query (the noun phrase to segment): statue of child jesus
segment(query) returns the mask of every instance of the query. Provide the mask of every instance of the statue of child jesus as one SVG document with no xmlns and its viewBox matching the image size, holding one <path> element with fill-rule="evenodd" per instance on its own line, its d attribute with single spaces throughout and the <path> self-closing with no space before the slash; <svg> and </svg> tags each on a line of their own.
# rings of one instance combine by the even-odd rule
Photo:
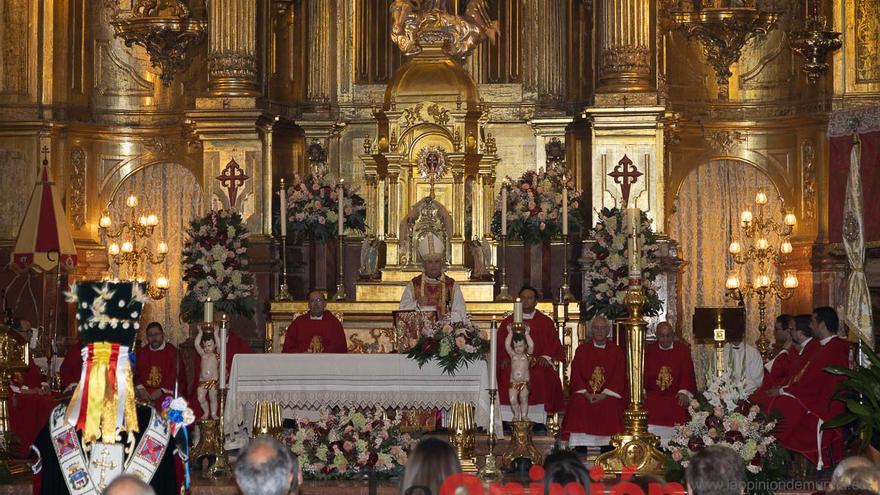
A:
<svg viewBox="0 0 880 495">
<path fill-rule="evenodd" d="M 203 413 L 202 419 L 218 419 L 217 411 L 218 405 L 217 400 L 217 396 L 219 365 L 219 357 L 216 350 L 216 345 L 213 335 L 204 337 L 201 328 L 200 328 L 195 339 L 195 348 L 201 358 L 201 369 L 197 391 L 197 398 Z"/>
<path fill-rule="evenodd" d="M 509 393 L 510 405 L 513 415 L 513 421 L 523 421 L 527 418 L 528 406 L 531 356 L 534 350 L 534 344 L 530 334 L 530 330 L 527 325 L 525 332 L 508 332 L 505 342 L 505 348 L 511 360 L 511 368 Z"/>
</svg>

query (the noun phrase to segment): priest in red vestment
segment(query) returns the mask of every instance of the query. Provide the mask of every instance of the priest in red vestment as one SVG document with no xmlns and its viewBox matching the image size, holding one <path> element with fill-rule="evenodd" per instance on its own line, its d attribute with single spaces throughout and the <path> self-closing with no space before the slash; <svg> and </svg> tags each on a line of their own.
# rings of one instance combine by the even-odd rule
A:
<svg viewBox="0 0 880 495">
<path fill-rule="evenodd" d="M 688 406 L 696 390 L 695 371 L 690 349 L 688 345 L 677 340 L 672 326 L 667 322 L 660 322 L 655 330 L 657 341 L 646 346 L 645 357 L 644 386 L 646 391 L 645 404 L 648 414 L 648 427 L 650 432 L 658 435 L 665 444 L 674 434 L 674 425 L 686 423 L 689 419 Z"/>
<path fill-rule="evenodd" d="M 433 234 L 427 234 L 420 240 L 418 252 L 423 264 L 423 273 L 413 278 L 407 285 L 401 298 L 399 310 L 410 311 L 437 311 L 438 318 L 443 318 L 448 315 L 454 321 L 463 319 L 467 313 L 464 299 L 459 285 L 450 277 L 446 276 L 443 272 L 446 260 L 444 253 L 445 247 L 442 240 Z"/>
<path fill-rule="evenodd" d="M 783 313 L 776 318 L 774 326 L 774 335 L 777 351 L 776 355 L 765 364 L 765 373 L 761 386 L 749 397 L 749 401 L 766 409 L 773 396 L 767 393 L 772 389 L 777 389 L 788 384 L 792 376 L 792 366 L 795 353 L 792 333 L 795 329 L 795 320 L 793 316 Z"/>
<path fill-rule="evenodd" d="M 10 383 L 11 394 L 9 419 L 11 431 L 15 434 L 19 449 L 17 453 L 22 457 L 27 457 L 28 452 L 37 435 L 50 416 L 52 410 L 55 406 L 55 401 L 49 389 L 49 385 L 43 378 L 40 368 L 30 358 L 27 369 L 13 372 Z"/>
<path fill-rule="evenodd" d="M 69 345 L 62 362 L 59 371 L 62 392 L 67 393 L 72 391 L 80 380 L 82 369 L 83 360 L 82 355 L 83 343 L 78 340 Z"/>
<path fill-rule="evenodd" d="M 138 399 L 145 402 L 151 402 L 155 407 L 160 408 L 165 397 L 174 395 L 176 387 L 179 395 L 186 397 L 187 388 L 186 373 L 182 357 L 178 349 L 166 341 L 163 328 L 158 322 L 150 322 L 146 328 L 147 345 L 139 348 L 136 352 L 135 374 L 134 381 Z"/>
<path fill-rule="evenodd" d="M 623 415 L 626 405 L 626 363 L 624 351 L 607 337 L 610 331 L 610 323 L 604 316 L 597 316 L 591 323 L 592 340 L 578 346 L 572 365 L 570 389 L 571 393 L 561 430 L 561 439 L 568 442 L 570 446 L 605 446 L 609 444 L 611 436 L 621 432 L 624 426 Z"/>
<path fill-rule="evenodd" d="M 330 312 L 326 310 L 326 302 L 323 292 L 315 290 L 308 293 L 309 312 L 295 319 L 288 328 L 284 340 L 283 353 L 347 353 L 346 337 L 341 322 Z"/>
<path fill-rule="evenodd" d="M 803 455 L 820 469 L 825 466 L 832 465 L 841 459 L 843 446 L 843 435 L 841 429 L 823 430 L 822 424 L 844 411 L 844 404 L 833 397 L 836 387 L 845 377 L 824 371 L 829 366 L 849 367 L 849 343 L 837 336 L 839 322 L 835 309 L 828 307 L 820 307 L 813 311 L 811 327 L 814 336 L 819 342 L 819 346 L 808 360 L 802 361 L 802 367 L 792 384 L 781 388 L 778 397 L 771 405 L 771 410 L 779 412 L 782 417 L 777 436 L 781 444 L 788 449 Z"/>
<path fill-rule="evenodd" d="M 556 364 L 564 360 L 564 349 L 558 337 L 558 333 L 552 319 L 537 309 L 537 293 L 534 288 L 527 286 L 520 290 L 519 297 L 523 307 L 523 322 L 529 326 L 531 337 L 534 343 L 533 359 L 530 369 L 530 390 L 529 399 L 530 409 L 537 405 L 543 405 L 543 410 L 536 413 L 540 418 L 532 418 L 539 423 L 544 423 L 547 413 L 561 412 L 563 408 L 563 391 Z M 498 351 L 498 365 L 497 374 L 498 390 L 508 390 L 510 381 L 510 357 L 503 346 L 513 319 L 512 315 L 504 319 L 499 326 L 497 337 Z M 499 396 L 502 407 L 502 418 L 506 420 L 510 419 L 510 399 L 508 394 L 502 392 Z"/>
<path fill-rule="evenodd" d="M 226 375 L 228 380 L 231 375 L 231 370 L 233 359 L 237 354 L 252 353 L 251 347 L 240 337 L 234 332 L 230 330 L 227 334 L 226 361 Z M 202 417 L 203 412 L 197 399 L 198 384 L 201 371 L 201 356 L 196 353 L 193 363 L 193 380 L 188 387 L 190 392 L 189 403 L 197 419 Z M 214 338 L 219 339 L 218 333 L 215 330 Z M 217 351 L 219 354 L 219 346 Z"/>
</svg>

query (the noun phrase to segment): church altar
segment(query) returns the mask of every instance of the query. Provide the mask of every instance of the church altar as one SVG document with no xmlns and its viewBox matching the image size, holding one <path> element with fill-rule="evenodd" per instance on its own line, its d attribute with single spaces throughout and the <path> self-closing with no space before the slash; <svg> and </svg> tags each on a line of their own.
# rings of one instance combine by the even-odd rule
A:
<svg viewBox="0 0 880 495">
<path fill-rule="evenodd" d="M 485 428 L 489 425 L 488 370 L 482 363 L 462 369 L 453 376 L 445 375 L 437 365 L 430 361 L 420 368 L 418 363 L 402 354 L 373 355 L 357 354 L 238 354 L 233 360 L 225 411 L 225 431 L 235 437 L 251 429 L 256 402 L 276 400 L 283 406 L 286 417 L 292 417 L 296 411 L 316 411 L 325 407 L 348 407 L 352 408 L 377 407 L 390 409 L 413 408 L 435 408 L 448 411 L 454 402 L 469 402 L 475 405 L 475 421 L 477 426 Z M 497 431 L 501 431 L 499 422 Z"/>
</svg>

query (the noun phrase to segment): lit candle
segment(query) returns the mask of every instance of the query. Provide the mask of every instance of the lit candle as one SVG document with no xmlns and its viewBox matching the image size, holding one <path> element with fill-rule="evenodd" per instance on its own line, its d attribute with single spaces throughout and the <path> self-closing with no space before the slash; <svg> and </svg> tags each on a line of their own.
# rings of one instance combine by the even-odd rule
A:
<svg viewBox="0 0 880 495">
<path fill-rule="evenodd" d="M 501 235 L 506 236 L 507 234 L 507 192 L 506 181 L 502 182 L 501 193 Z"/>
<path fill-rule="evenodd" d="M 124 241 L 121 247 L 121 251 L 124 253 L 129 253 L 133 252 L 133 243 L 129 241 Z"/>
<path fill-rule="evenodd" d="M 785 215 L 784 220 L 785 225 L 792 227 L 794 227 L 795 226 L 797 221 L 794 213 L 789 212 Z"/>
<path fill-rule="evenodd" d="M 113 243 L 109 245 L 108 250 L 108 251 L 111 256 L 115 256 L 119 254 L 120 252 L 120 247 L 117 243 Z"/>
<path fill-rule="evenodd" d="M 796 275 L 794 270 L 789 270 L 785 272 L 785 276 L 783 282 L 784 287 L 788 289 L 793 289 L 798 287 L 799 283 Z"/>
<path fill-rule="evenodd" d="M 792 253 L 793 249 L 793 247 L 791 243 L 787 240 L 786 240 L 784 241 L 783 241 L 780 247 L 780 252 L 783 254 L 788 254 Z"/>
<path fill-rule="evenodd" d="M 285 184 L 283 177 L 280 181 L 280 192 L 279 190 L 280 200 L 279 202 L 280 206 L 279 212 L 280 220 L 280 230 L 281 236 L 286 237 L 287 233 L 287 200 Z"/>
<path fill-rule="evenodd" d="M 493 314 L 490 331 L 490 352 L 488 368 L 489 376 L 489 389 L 497 389 L 496 379 L 497 357 L 497 350 L 500 343 L 497 342 L 497 338 L 498 334 L 497 329 L 497 324 L 495 316 Z"/>
<path fill-rule="evenodd" d="M 755 200 L 756 204 L 761 205 L 762 205 L 766 204 L 768 200 L 766 195 L 763 191 L 759 191 L 756 195 L 756 199 Z"/>
<path fill-rule="evenodd" d="M 741 213 L 741 219 L 742 223 L 747 224 L 751 222 L 753 218 L 752 213 L 751 211 L 747 210 L 746 210 Z"/>
<path fill-rule="evenodd" d="M 109 215 L 109 213 L 105 212 L 104 212 L 101 217 L 99 222 L 99 226 L 102 228 L 108 228 L 112 225 L 112 221 Z"/>
<path fill-rule="evenodd" d="M 516 298 L 514 305 L 514 323 L 523 323 L 523 307 L 520 298 Z"/>
<path fill-rule="evenodd" d="M 147 226 L 149 226 L 153 227 L 157 226 L 159 222 L 158 217 L 156 214 L 149 214 L 147 217 Z"/>
<path fill-rule="evenodd" d="M 756 248 L 760 250 L 766 250 L 769 246 L 769 241 L 765 238 L 758 238 L 756 242 Z"/>
<path fill-rule="evenodd" d="M 162 276 L 157 279 L 156 285 L 158 289 L 168 289 L 169 287 L 169 281 L 166 277 Z"/>
<path fill-rule="evenodd" d="M 742 248 L 740 243 L 735 240 L 730 243 L 729 248 L 729 253 L 735 255 L 740 253 Z"/>
<path fill-rule="evenodd" d="M 219 362 L 219 387 L 223 389 L 227 388 L 226 377 L 226 362 L 227 346 L 226 344 L 228 328 L 228 316 L 224 313 L 221 317 L 221 323 L 219 332 L 219 349 L 220 353 Z"/>
<path fill-rule="evenodd" d="M 338 236 L 341 237 L 344 235 L 344 179 L 340 177 L 339 182 L 338 193 L 337 197 L 338 203 Z"/>
<path fill-rule="evenodd" d="M 204 322 L 209 322 L 207 323 L 213 322 L 213 318 L 214 304 L 211 298 L 209 298 L 205 301 L 203 310 L 204 316 Z"/>
<path fill-rule="evenodd" d="M 565 176 L 563 176 L 562 187 L 562 235 L 568 235 L 568 201 L 567 180 Z"/>
<path fill-rule="evenodd" d="M 731 272 L 728 276 L 727 280 L 725 285 L 727 289 L 734 290 L 739 288 L 739 281 L 738 277 L 735 272 Z"/>
<path fill-rule="evenodd" d="M 138 199 L 135 195 L 131 195 L 127 198 L 126 203 L 128 207 L 132 208 L 136 207 L 138 203 Z"/>
<path fill-rule="evenodd" d="M 164 242 L 160 242 L 157 249 L 159 254 L 167 254 L 169 249 L 167 243 Z"/>
</svg>

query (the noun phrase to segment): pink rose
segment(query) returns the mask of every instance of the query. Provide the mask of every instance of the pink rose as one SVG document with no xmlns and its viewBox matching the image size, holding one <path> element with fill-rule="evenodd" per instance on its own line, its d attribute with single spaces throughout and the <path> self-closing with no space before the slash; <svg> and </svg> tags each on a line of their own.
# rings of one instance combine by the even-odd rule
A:
<svg viewBox="0 0 880 495">
<path fill-rule="evenodd" d="M 326 221 L 324 217 L 319 217 L 318 219 L 318 223 L 324 225 Z"/>
<path fill-rule="evenodd" d="M 352 442 L 348 441 L 345 441 L 343 444 L 343 450 L 347 452 L 349 452 L 353 449 L 353 445 Z"/>
<path fill-rule="evenodd" d="M 447 324 L 442 327 L 442 331 L 447 334 L 449 334 L 453 332 L 453 328 L 451 325 Z"/>
<path fill-rule="evenodd" d="M 709 437 L 713 439 L 717 438 L 718 434 L 716 429 L 714 428 L 709 428 L 707 433 Z"/>
<path fill-rule="evenodd" d="M 537 193 L 541 194 L 542 193 L 544 192 L 544 188 L 540 186 L 539 185 L 536 189 Z"/>
<path fill-rule="evenodd" d="M 312 190 L 314 191 L 318 191 L 319 189 L 319 185 L 317 183 L 313 183 L 312 186 Z"/>
<path fill-rule="evenodd" d="M 723 409 L 719 406 L 715 406 L 713 410 L 713 413 L 715 417 L 723 417 Z"/>
<path fill-rule="evenodd" d="M 544 220 L 546 216 L 545 211 L 544 213 L 543 211 L 538 213 L 538 218 L 542 220 Z"/>
<path fill-rule="evenodd" d="M 528 191 L 530 188 L 530 184 L 526 183 L 524 183 L 521 185 L 521 189 L 525 191 Z"/>
<path fill-rule="evenodd" d="M 331 191 L 329 195 L 329 198 L 334 201 L 336 200 L 337 196 L 336 192 L 332 191 Z"/>
<path fill-rule="evenodd" d="M 536 207 L 536 203 L 532 201 L 528 203 L 528 209 L 530 210 L 534 210 Z"/>
<path fill-rule="evenodd" d="M 552 220 L 555 220 L 557 217 L 557 213 L 554 211 L 549 214 L 549 218 Z"/>
<path fill-rule="evenodd" d="M 460 337 L 456 337 L 455 342 L 456 346 L 460 349 L 463 349 L 466 344 L 466 339 L 462 336 L 458 336 Z"/>
</svg>

